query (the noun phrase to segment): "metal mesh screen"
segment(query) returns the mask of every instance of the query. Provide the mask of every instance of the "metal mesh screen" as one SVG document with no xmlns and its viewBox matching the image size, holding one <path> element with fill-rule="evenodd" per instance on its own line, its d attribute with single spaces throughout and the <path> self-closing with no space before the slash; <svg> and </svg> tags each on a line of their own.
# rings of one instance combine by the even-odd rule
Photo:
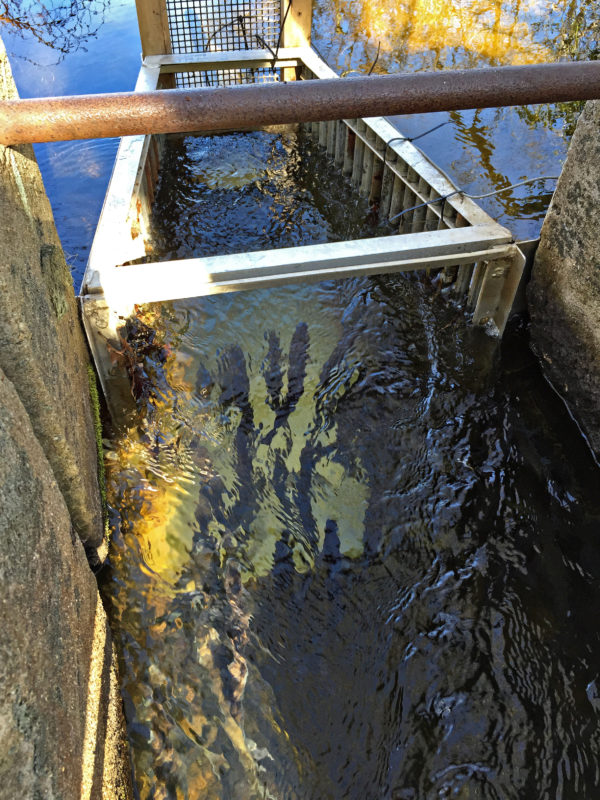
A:
<svg viewBox="0 0 600 800">
<path fill-rule="evenodd" d="M 280 28 L 280 0 L 197 0 L 166 0 L 170 34 L 173 53 L 208 52 L 231 50 L 241 50 L 265 46 L 263 42 L 274 50 L 278 40 Z"/>
<path fill-rule="evenodd" d="M 235 85 L 247 83 L 270 83 L 280 80 L 280 70 L 273 71 L 267 68 L 259 68 L 255 69 L 239 69 L 217 70 L 176 73 L 176 88 L 198 88 L 202 87 Z"/>
</svg>

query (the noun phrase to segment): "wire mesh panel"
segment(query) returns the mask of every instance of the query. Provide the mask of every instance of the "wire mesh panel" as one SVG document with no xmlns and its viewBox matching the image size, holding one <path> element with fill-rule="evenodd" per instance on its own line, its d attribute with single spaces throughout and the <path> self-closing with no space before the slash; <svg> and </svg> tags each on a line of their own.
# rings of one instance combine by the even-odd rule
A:
<svg viewBox="0 0 600 800">
<path fill-rule="evenodd" d="M 280 4 L 279 0 L 200 0 L 167 0 L 167 10 L 172 49 L 173 53 L 212 52 L 231 50 L 245 50 L 258 47 L 276 50 L 280 35 Z M 279 79 L 279 72 L 267 69 L 238 69 L 201 73 L 187 72 L 176 74 L 176 87 L 196 87 L 261 82 L 271 82 Z"/>
<path fill-rule="evenodd" d="M 267 46 L 273 49 L 277 46 L 280 29 L 280 0 L 187 0 L 166 0 L 170 34 L 173 53 L 210 52 L 247 49 Z"/>
<path fill-rule="evenodd" d="M 281 69 L 257 68 L 246 68 L 244 69 L 234 69 L 202 71 L 177 73 L 175 77 L 177 88 L 194 88 L 224 86 L 251 83 L 272 83 L 280 80 Z"/>
</svg>

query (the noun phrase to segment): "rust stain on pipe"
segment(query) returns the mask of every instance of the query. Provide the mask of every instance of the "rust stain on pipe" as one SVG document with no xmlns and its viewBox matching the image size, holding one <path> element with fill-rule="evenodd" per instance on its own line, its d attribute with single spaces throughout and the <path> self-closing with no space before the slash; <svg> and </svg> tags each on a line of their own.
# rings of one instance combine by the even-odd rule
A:
<svg viewBox="0 0 600 800">
<path fill-rule="evenodd" d="M 144 93 L 125 93 L 17 100 L 0 102 L 0 143 L 5 145 L 156 133 L 166 133 L 236 129 L 265 125 L 364 117 L 557 102 L 600 98 L 600 61 L 591 61 L 494 68 L 347 78 L 215 88 L 167 90 Z"/>
</svg>

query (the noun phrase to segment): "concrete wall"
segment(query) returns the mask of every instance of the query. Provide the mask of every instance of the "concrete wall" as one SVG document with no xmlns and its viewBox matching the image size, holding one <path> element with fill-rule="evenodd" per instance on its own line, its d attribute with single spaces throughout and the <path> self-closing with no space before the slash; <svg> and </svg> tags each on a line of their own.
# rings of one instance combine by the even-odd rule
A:
<svg viewBox="0 0 600 800">
<path fill-rule="evenodd" d="M 541 359 L 546 374 L 567 402 L 596 453 L 600 456 L 600 100 L 587 103 L 577 125 L 560 180 L 544 223 L 528 290 L 531 324 L 532 345 Z"/>
<path fill-rule="evenodd" d="M 130 769 L 110 631 L 84 547 L 91 551 L 104 540 L 97 473 L 97 455 L 88 384 L 88 358 L 78 319 L 70 272 L 64 259 L 32 147 L 0 148 L 0 528 L 1 534 L 0 565 L 0 798 L 43 800 L 125 800 L 131 797 Z M 0 42 L 0 98 L 15 96 L 15 89 L 3 48 Z"/>
</svg>

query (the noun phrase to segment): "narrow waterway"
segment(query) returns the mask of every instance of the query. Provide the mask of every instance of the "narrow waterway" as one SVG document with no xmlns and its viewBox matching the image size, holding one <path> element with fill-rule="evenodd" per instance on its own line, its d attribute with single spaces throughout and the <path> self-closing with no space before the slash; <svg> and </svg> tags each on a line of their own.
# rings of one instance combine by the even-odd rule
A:
<svg viewBox="0 0 600 800">
<path fill-rule="evenodd" d="M 211 297 L 147 308 L 130 326 L 129 341 L 137 356 L 141 423 L 112 444 L 109 485 L 116 518 L 110 569 L 103 584 L 122 649 L 125 697 L 140 796 L 202 798 L 593 798 L 599 789 L 600 636 L 592 621 L 600 609 L 599 470 L 572 420 L 541 376 L 521 330 L 514 330 L 503 345 L 469 326 L 464 314 L 434 281 L 388 275 Z M 353 199 L 351 185 L 327 169 L 319 149 L 301 135 L 256 133 L 203 138 L 177 137 L 168 140 L 164 171 L 155 202 L 153 258 L 252 248 L 374 234 L 367 204 Z"/>
<path fill-rule="evenodd" d="M 600 580 L 598 470 L 564 409 L 545 384 L 519 336 L 498 351 L 494 342 L 472 329 L 425 284 L 389 277 L 178 303 L 145 321 L 162 332 L 143 362 L 152 382 L 146 423 L 138 443 L 134 432 L 114 450 L 111 486 L 120 517 L 105 588 L 121 643 L 126 703 L 140 797 L 407 798 L 411 797 L 592 798 L 599 792 L 599 632 Z"/>
<path fill-rule="evenodd" d="M 129 342 L 137 359 L 138 423 L 106 445 L 113 528 L 110 563 L 100 576 L 120 651 L 124 695 L 138 795 L 143 800 L 409 798 L 594 798 L 600 795 L 600 549 L 600 471 L 575 425 L 541 375 L 519 325 L 501 343 L 470 327 L 463 313 L 434 281 L 389 275 L 220 296 L 143 308 L 129 326 Z M 328 173 L 316 152 L 294 134 L 170 139 L 153 221 L 155 255 L 177 257 L 375 235 L 383 232 L 345 182 Z M 595 47 L 588 3 L 320 2 L 315 7 L 314 42 L 340 73 L 472 66 L 588 56 Z M 462 186 L 475 192 L 501 188 L 524 177 L 558 173 L 574 118 L 572 106 L 403 117 L 399 125 L 410 136 L 447 122 L 418 144 Z M 40 72 L 40 46 L 8 36 L 22 95 L 132 88 L 139 61 L 133 2 L 114 3 L 88 49 Z M 80 279 L 116 142 L 40 146 L 38 154 L 76 281 Z M 486 209 L 521 237 L 536 235 L 552 189 L 550 185 L 508 191 L 486 201 Z"/>
</svg>

